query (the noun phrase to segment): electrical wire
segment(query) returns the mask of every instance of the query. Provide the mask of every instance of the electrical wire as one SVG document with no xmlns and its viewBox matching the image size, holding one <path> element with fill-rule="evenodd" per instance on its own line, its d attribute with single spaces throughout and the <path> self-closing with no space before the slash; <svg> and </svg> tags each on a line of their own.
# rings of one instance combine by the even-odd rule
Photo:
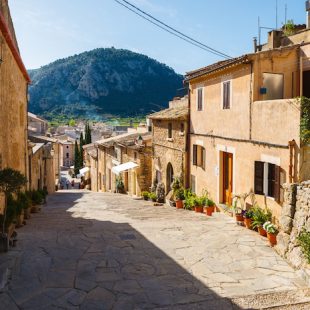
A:
<svg viewBox="0 0 310 310">
<path fill-rule="evenodd" d="M 213 54 L 222 57 L 222 58 L 231 59 L 232 57 L 208 46 L 192 38 L 170 26 L 161 21 L 144 11 L 140 9 L 126 0 L 113 0 L 134 13 L 139 16 L 148 21 L 154 25 L 171 34 L 193 45 Z M 132 8 L 128 7 L 131 6 Z"/>
</svg>

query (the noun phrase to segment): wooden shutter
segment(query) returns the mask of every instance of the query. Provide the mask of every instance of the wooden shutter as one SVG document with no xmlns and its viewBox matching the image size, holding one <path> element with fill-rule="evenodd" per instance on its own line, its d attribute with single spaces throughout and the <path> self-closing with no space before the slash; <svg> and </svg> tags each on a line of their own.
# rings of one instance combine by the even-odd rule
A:
<svg viewBox="0 0 310 310">
<path fill-rule="evenodd" d="M 275 176 L 274 191 L 274 195 L 275 201 L 280 202 L 280 186 L 281 188 L 280 179 L 280 172 L 281 168 L 279 166 L 275 165 Z"/>
<path fill-rule="evenodd" d="M 197 101 L 198 99 L 197 104 L 197 110 L 200 111 L 202 110 L 202 99 L 203 101 L 202 94 L 202 88 L 199 88 L 198 91 L 198 96 Z"/>
<path fill-rule="evenodd" d="M 254 175 L 254 190 L 255 194 L 265 195 L 264 194 L 264 162 L 256 161 L 255 160 Z"/>
<path fill-rule="evenodd" d="M 203 147 L 201 147 L 201 159 L 202 163 L 201 161 L 201 166 L 204 170 L 205 168 L 205 148 Z"/>
<path fill-rule="evenodd" d="M 230 81 L 226 82 L 224 82 L 223 85 L 223 109 L 230 109 Z"/>
<path fill-rule="evenodd" d="M 197 165 L 197 145 L 193 145 L 193 165 Z"/>
</svg>

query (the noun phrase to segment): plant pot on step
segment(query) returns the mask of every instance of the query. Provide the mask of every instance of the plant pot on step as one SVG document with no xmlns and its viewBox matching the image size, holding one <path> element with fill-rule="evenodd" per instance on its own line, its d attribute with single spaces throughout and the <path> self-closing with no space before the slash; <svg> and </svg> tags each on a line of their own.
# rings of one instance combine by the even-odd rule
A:
<svg viewBox="0 0 310 310">
<path fill-rule="evenodd" d="M 250 218 L 244 218 L 244 223 L 246 227 L 246 228 L 251 229 L 252 229 L 252 219 Z"/>
<path fill-rule="evenodd" d="M 271 246 L 273 246 L 277 244 L 277 238 L 276 240 L 277 235 L 276 234 L 268 233 L 267 231 L 267 237 L 269 241 Z"/>
<path fill-rule="evenodd" d="M 176 205 L 176 208 L 179 209 L 183 209 L 183 201 L 181 200 L 177 200 L 175 201 Z"/>
<path fill-rule="evenodd" d="M 195 207 L 195 212 L 199 213 L 203 213 L 203 206 L 195 206 L 194 209 Z"/>
<path fill-rule="evenodd" d="M 259 235 L 266 237 L 267 236 L 267 232 L 266 231 L 262 226 L 258 226 L 258 231 Z"/>
<path fill-rule="evenodd" d="M 242 214 L 241 213 L 239 214 L 235 214 L 236 221 L 239 222 L 244 222 L 244 219 Z"/>
<path fill-rule="evenodd" d="M 212 216 L 212 214 L 214 211 L 214 206 L 205 206 L 204 209 L 207 216 Z"/>
</svg>

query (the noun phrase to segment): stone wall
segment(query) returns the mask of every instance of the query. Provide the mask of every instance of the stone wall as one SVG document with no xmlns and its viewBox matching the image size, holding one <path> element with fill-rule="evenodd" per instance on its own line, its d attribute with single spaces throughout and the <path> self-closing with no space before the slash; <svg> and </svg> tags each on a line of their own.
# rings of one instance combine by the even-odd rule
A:
<svg viewBox="0 0 310 310">
<path fill-rule="evenodd" d="M 304 226 L 310 232 L 310 180 L 299 184 L 283 184 L 284 192 L 284 202 L 281 216 L 279 220 L 279 225 L 280 231 L 277 237 L 277 243 L 276 250 L 284 257 L 285 257 L 294 268 L 299 269 L 310 268 L 310 266 L 305 258 L 297 241 L 297 238 Z"/>
</svg>

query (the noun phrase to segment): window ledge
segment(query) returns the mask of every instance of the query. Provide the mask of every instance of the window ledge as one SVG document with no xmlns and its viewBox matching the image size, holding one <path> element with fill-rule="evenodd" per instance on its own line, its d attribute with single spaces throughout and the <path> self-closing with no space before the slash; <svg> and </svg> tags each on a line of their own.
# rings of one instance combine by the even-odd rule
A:
<svg viewBox="0 0 310 310">
<path fill-rule="evenodd" d="M 173 142 L 174 141 L 173 138 L 167 138 L 166 140 L 169 142 Z"/>
</svg>

